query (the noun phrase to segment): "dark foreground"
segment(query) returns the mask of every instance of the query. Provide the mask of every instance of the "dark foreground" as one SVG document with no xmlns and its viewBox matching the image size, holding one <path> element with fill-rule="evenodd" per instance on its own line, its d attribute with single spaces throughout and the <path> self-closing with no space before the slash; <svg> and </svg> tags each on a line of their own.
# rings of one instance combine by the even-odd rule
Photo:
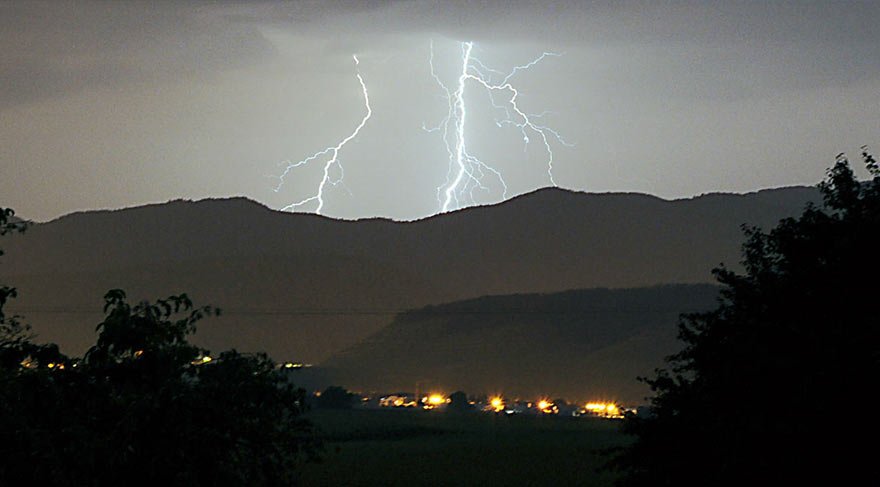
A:
<svg viewBox="0 0 880 487">
<path fill-rule="evenodd" d="M 303 485 L 574 485 L 603 486 L 612 484 L 613 476 L 607 472 L 595 472 L 606 460 L 597 450 L 625 444 L 627 440 L 619 431 L 619 422 L 597 419 L 523 416 L 507 417 L 476 413 L 459 414 L 412 410 L 318 410 L 307 414 L 321 431 L 326 443 L 323 463 L 306 465 L 303 470 Z"/>
</svg>

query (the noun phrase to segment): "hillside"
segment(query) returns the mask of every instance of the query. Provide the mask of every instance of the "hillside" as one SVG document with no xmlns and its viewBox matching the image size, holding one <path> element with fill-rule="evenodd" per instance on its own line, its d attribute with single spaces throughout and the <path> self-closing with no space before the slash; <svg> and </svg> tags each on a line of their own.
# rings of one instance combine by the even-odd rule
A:
<svg viewBox="0 0 880 487">
<path fill-rule="evenodd" d="M 716 194 L 671 201 L 640 194 L 588 194 L 555 189 L 540 190 L 496 205 L 466 209 L 412 222 L 396 222 L 379 219 L 343 221 L 312 215 L 277 212 L 245 199 L 179 201 L 120 210 L 77 213 L 35 226 L 24 234 L 8 236 L 0 244 L 8 253 L 0 262 L 3 282 L 18 286 L 21 295 L 9 309 L 26 315 L 42 339 L 58 342 L 68 353 L 79 354 L 91 342 L 104 291 L 116 287 L 126 289 L 134 300 L 187 291 L 198 303 L 220 305 L 228 314 L 204 323 L 196 340 L 212 349 L 234 347 L 244 350 L 265 350 L 277 358 L 317 362 L 386 326 L 398 311 L 485 295 L 552 292 L 595 287 L 628 287 L 711 281 L 710 269 L 721 262 L 738 263 L 742 223 L 770 226 L 783 217 L 798 214 L 806 202 L 819 197 L 815 189 L 795 187 L 740 195 Z"/>
<path fill-rule="evenodd" d="M 619 290 L 597 289 L 548 294 L 494 296 L 423 308 L 399 315 L 389 326 L 357 345 L 331 358 L 323 364 L 335 382 L 360 390 L 442 390 L 449 391 L 460 389 L 473 393 L 503 393 L 510 396 L 534 397 L 540 395 L 577 399 L 606 398 L 635 402 L 647 395 L 647 388 L 635 381 L 635 377 L 649 375 L 653 369 L 662 365 L 663 358 L 677 350 L 676 325 L 680 313 L 707 310 L 716 305 L 717 289 L 714 285 L 674 285 L 646 288 Z"/>
</svg>

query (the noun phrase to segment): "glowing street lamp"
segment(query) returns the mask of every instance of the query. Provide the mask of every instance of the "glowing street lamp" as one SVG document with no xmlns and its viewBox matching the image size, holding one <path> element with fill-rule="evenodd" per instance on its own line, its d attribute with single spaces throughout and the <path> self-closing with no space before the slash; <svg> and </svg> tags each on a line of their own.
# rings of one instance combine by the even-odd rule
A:
<svg viewBox="0 0 880 487">
<path fill-rule="evenodd" d="M 558 412 L 558 409 L 553 402 L 545 399 L 541 399 L 536 405 L 538 410 L 546 414 L 554 414 Z"/>
<path fill-rule="evenodd" d="M 623 417 L 619 406 L 612 402 L 604 403 L 606 402 L 587 402 L 584 408 L 587 412 L 597 416 L 609 418 L 618 418 Z"/>
<path fill-rule="evenodd" d="M 503 411 L 505 406 L 504 402 L 502 398 L 497 396 L 490 399 L 490 405 L 493 411 L 497 413 Z"/>
</svg>

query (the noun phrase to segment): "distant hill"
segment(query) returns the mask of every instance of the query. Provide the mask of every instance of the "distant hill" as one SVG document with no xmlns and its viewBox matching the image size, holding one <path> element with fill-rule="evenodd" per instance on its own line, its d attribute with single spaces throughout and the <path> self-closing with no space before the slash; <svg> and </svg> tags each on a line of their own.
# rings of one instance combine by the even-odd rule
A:
<svg viewBox="0 0 880 487">
<path fill-rule="evenodd" d="M 533 398 L 537 395 L 583 400 L 604 398 L 636 403 L 648 394 L 648 388 L 634 379 L 638 376 L 646 376 L 663 364 L 663 358 L 679 349 L 676 337 L 679 313 L 709 310 L 716 305 L 717 287 L 712 285 L 674 285 L 648 288 L 617 290 L 599 289 L 571 291 L 561 293 L 494 296 L 428 307 L 401 314 L 389 326 L 360 343 L 329 359 L 323 365 L 334 381 L 354 389 L 384 392 L 395 390 L 464 390 L 470 393 L 503 393 L 509 397 Z"/>
<path fill-rule="evenodd" d="M 134 300 L 187 291 L 197 302 L 225 307 L 227 315 L 205 322 L 196 340 L 212 349 L 236 347 L 242 350 L 265 350 L 277 358 L 318 362 L 386 326 L 398 311 L 485 295 L 549 292 L 596 287 L 628 287 L 711 281 L 710 269 L 721 262 L 737 264 L 742 236 L 739 226 L 745 223 L 768 227 L 784 217 L 798 214 L 806 202 L 819 200 L 815 188 L 793 187 L 746 194 L 716 194 L 671 201 L 640 194 L 589 194 L 556 189 L 539 190 L 493 206 L 470 208 L 412 222 L 396 222 L 379 219 L 343 221 L 312 215 L 277 212 L 243 198 L 172 202 L 120 210 L 81 212 L 33 226 L 26 234 L 5 236 L 0 244 L 8 253 L 0 261 L 1 281 L 19 287 L 20 296 L 9 309 L 26 315 L 43 339 L 57 342 L 70 353 L 81 354 L 92 340 L 104 291 L 117 287 L 125 289 Z"/>
</svg>

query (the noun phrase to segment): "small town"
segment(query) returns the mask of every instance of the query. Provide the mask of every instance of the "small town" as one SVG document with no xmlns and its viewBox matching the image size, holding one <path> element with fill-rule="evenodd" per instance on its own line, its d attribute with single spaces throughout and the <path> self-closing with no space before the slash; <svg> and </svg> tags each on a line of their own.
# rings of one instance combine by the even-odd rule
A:
<svg viewBox="0 0 880 487">
<path fill-rule="evenodd" d="M 626 415 L 645 414 L 646 407 L 625 407 L 610 401 L 592 401 L 581 404 L 576 404 L 560 399 L 538 398 L 528 400 L 519 398 L 509 399 L 502 396 L 485 396 L 469 397 L 461 392 L 448 395 L 436 392 L 420 396 L 406 392 L 397 392 L 391 394 L 376 396 L 365 395 L 360 397 L 360 401 L 354 407 L 365 409 L 422 409 L 426 411 L 472 411 L 503 415 L 552 415 L 578 417 L 594 417 L 610 419 L 623 419 Z M 316 394 L 319 398 L 321 393 Z"/>
</svg>

